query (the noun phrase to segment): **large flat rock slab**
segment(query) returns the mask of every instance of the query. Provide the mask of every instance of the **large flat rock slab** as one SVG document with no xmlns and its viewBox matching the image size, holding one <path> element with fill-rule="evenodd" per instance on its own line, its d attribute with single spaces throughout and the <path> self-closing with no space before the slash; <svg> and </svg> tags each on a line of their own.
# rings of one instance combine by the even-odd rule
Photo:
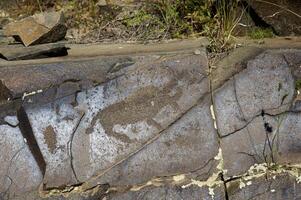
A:
<svg viewBox="0 0 301 200">
<path fill-rule="evenodd" d="M 122 186 L 139 184 L 147 181 L 154 177 L 167 176 L 182 173 L 186 173 L 195 172 L 199 180 L 205 181 L 213 174 L 217 161 L 213 159 L 218 153 L 218 143 L 217 134 L 214 128 L 212 120 L 210 117 L 210 105 L 208 99 L 207 99 L 190 110 L 172 125 L 162 132 L 160 137 L 150 144 L 123 162 L 106 171 L 103 175 L 92 181 L 88 184 L 97 183 L 109 183 L 113 186 Z"/>
<path fill-rule="evenodd" d="M 155 53 L 150 50 L 130 55 L 110 55 L 82 58 L 70 55 L 65 58 L 25 61 L 0 62 L 0 78 L 2 82 L 2 95 L 0 128 L 2 131 L 1 148 L 10 150 L 6 155 L 0 156 L 3 166 L 0 170 L 0 193 L 5 200 L 10 196 L 14 199 L 54 199 L 63 200 L 106 199 L 156 199 L 162 196 L 166 199 L 195 199 L 199 196 L 203 199 L 240 199 L 262 197 L 269 199 L 291 198 L 290 194 L 285 194 L 284 190 L 292 192 L 298 198 L 298 186 L 300 170 L 300 108 L 301 50 L 296 48 L 265 50 L 264 48 L 252 47 L 237 49 L 217 63 L 208 62 L 206 51 L 202 48 L 194 49 L 191 45 L 188 49 L 167 52 L 159 51 Z M 26 187 L 17 183 L 23 180 L 30 182 Z M 22 168 L 16 169 L 18 163 L 22 163 Z M 256 171 L 250 175 L 251 168 Z M 296 190 L 288 189 L 294 186 Z M 22 159 L 17 158 L 20 153 Z M 120 54 L 126 53 L 120 50 Z"/>
<path fill-rule="evenodd" d="M 26 110 L 34 132 L 47 164 L 46 174 L 44 180 L 47 187 L 70 185 L 84 182 L 96 174 L 103 173 L 115 165 L 126 159 L 150 141 L 163 135 L 162 131 L 167 128 L 200 102 L 201 98 L 208 93 L 208 80 L 204 74 L 207 67 L 206 62 L 202 62 L 199 55 L 188 54 L 175 57 L 171 56 L 150 64 L 133 66 L 133 70 L 130 70 L 123 75 L 106 83 L 76 94 L 46 105 L 29 106 Z M 195 143 L 195 150 L 203 155 L 206 162 L 211 159 L 217 154 L 218 146 L 215 132 L 209 113 L 209 103 L 204 106 L 204 120 L 207 116 L 205 124 L 210 131 L 198 124 L 197 119 L 202 109 L 196 110 L 188 120 L 193 120 L 185 122 L 188 130 L 194 130 L 199 132 L 187 131 L 187 140 L 204 142 L 204 146 L 199 146 L 199 143 Z M 203 163 L 193 159 L 191 150 L 186 153 L 191 156 L 186 166 L 181 164 L 181 156 L 161 169 L 146 173 L 147 169 L 140 172 L 145 178 L 136 176 L 137 183 L 157 175 L 169 174 L 164 170 L 173 165 L 174 170 L 169 173 L 176 173 L 184 170 L 188 171 L 196 169 Z M 166 147 L 162 146 L 160 151 L 166 153 L 168 146 L 174 139 L 166 139 Z M 139 162 L 144 160 L 144 158 L 138 158 Z M 167 135 L 175 133 L 171 130 Z M 129 178 L 124 176 L 124 181 Z M 144 156 L 150 156 L 148 152 Z M 170 157 L 174 152 L 171 150 Z M 71 179 L 62 178 L 66 176 Z M 186 133 L 181 130 L 181 134 Z M 195 138 L 193 135 L 200 136 Z"/>
</svg>

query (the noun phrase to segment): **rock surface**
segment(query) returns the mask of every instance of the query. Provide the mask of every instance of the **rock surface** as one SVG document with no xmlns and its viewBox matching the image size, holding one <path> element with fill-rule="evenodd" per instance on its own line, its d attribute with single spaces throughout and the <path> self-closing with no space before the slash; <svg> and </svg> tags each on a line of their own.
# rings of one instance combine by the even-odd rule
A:
<svg viewBox="0 0 301 200">
<path fill-rule="evenodd" d="M 296 179 L 297 178 L 287 173 L 281 173 L 278 175 L 271 176 L 267 178 L 263 176 L 255 179 L 251 178 L 249 181 L 245 181 L 248 185 L 244 183 L 242 184 L 241 180 L 236 181 L 232 181 L 227 184 L 229 199 L 237 200 L 244 199 L 265 199 L 269 200 L 276 199 L 301 199 L 301 186 Z"/>
<path fill-rule="evenodd" d="M 8 150 L 8 154 L 0 154 L 0 199 L 53 199 L 57 200 L 112 199 L 157 199 L 161 197 L 165 199 L 261 199 L 293 199 L 300 196 L 299 188 L 301 155 L 300 146 L 300 102 L 296 98 L 298 93 L 296 85 L 300 79 L 301 49 L 285 49 L 267 50 L 255 48 L 244 48 L 232 53 L 217 64 L 221 68 L 209 69 L 206 51 L 201 48 L 196 53 L 195 49 L 165 54 L 155 54 L 112 56 L 105 56 L 72 61 L 29 64 L 0 67 L 0 78 L 3 90 L 0 117 L 0 150 L 3 152 Z M 33 150 L 31 141 L 23 141 L 27 133 L 33 135 L 40 150 Z M 43 157 L 45 164 L 45 171 L 39 161 L 38 153 Z M 31 182 L 25 186 L 18 182 Z M 242 56 L 235 60 L 237 53 Z"/>
<path fill-rule="evenodd" d="M 301 2 L 294 0 L 281 0 L 283 1 L 275 0 L 268 0 L 264 1 L 252 0 L 248 0 L 249 5 L 253 8 L 260 18 L 268 24 L 271 25 L 278 35 L 284 36 L 295 35 L 301 35 L 301 12 L 300 14 L 301 6 Z"/>
<path fill-rule="evenodd" d="M 20 40 L 25 46 L 47 43 L 52 43 L 64 39 L 67 29 L 66 25 L 65 25 L 63 13 L 59 12 L 49 12 L 47 13 L 41 13 L 28 17 L 16 22 L 12 22 L 4 26 L 4 34 L 7 36 L 14 36 L 16 40 Z"/>
<path fill-rule="evenodd" d="M 179 186 L 164 186 L 162 187 L 148 188 L 137 191 L 131 191 L 126 193 L 116 194 L 112 194 L 106 197 L 107 200 L 126 200 L 143 199 L 154 200 L 161 199 L 172 200 L 193 199 L 212 200 L 210 199 L 216 200 L 216 199 L 220 200 L 224 200 L 225 199 L 223 187 L 219 187 L 215 188 L 215 193 L 212 197 L 208 192 L 208 188 L 205 187 L 191 186 L 187 188 L 183 188 Z"/>
<path fill-rule="evenodd" d="M 23 45 L 8 45 L 0 46 L 0 57 L 4 58 L 4 59 L 9 61 L 16 60 L 41 59 L 40 58 L 56 57 L 69 55 L 68 54 L 67 49 L 64 44 L 56 43 L 52 43 L 50 44 L 45 44 L 32 46 L 28 47 L 24 47 Z"/>
</svg>

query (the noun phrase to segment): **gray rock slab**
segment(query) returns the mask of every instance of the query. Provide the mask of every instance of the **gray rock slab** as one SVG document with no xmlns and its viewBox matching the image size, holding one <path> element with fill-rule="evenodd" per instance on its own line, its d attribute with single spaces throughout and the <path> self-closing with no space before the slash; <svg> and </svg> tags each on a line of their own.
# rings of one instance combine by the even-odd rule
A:
<svg viewBox="0 0 301 200">
<path fill-rule="evenodd" d="M 301 185 L 296 181 L 296 177 L 292 177 L 289 173 L 282 173 L 274 176 L 269 176 L 267 177 L 263 176 L 255 179 L 251 179 L 250 184 L 242 188 L 240 188 L 239 180 L 227 182 L 227 189 L 229 197 L 232 200 L 251 199 L 262 200 L 260 199 L 271 200 L 296 199 L 301 199 Z"/>
<path fill-rule="evenodd" d="M 211 61 L 215 61 L 211 64 L 213 68 L 211 77 L 212 81 L 212 87 L 214 90 L 219 88 L 220 87 L 229 79 L 236 74 L 243 70 L 246 66 L 247 61 L 257 56 L 264 51 L 264 49 L 256 47 L 246 46 L 247 47 L 243 47 L 237 48 L 232 51 L 226 56 L 220 60 L 216 61 L 214 59 Z"/>
<path fill-rule="evenodd" d="M 17 196 L 22 194 L 33 190 L 37 190 L 43 178 L 37 165 L 23 138 L 21 133 L 18 127 L 12 127 L 8 125 L 0 125 L 0 149 L 2 153 L 0 155 L 0 163 L 1 161 L 0 170 L 0 199 L 13 199 Z"/>
<path fill-rule="evenodd" d="M 112 186 L 122 186 L 139 184 L 146 182 L 154 177 L 161 177 L 175 175 L 173 174 L 191 173 L 195 172 L 199 180 L 203 181 L 208 179 L 214 171 L 217 162 L 214 158 L 218 153 L 218 147 L 219 149 L 217 134 L 210 116 L 210 103 L 209 99 L 207 99 L 196 106 L 189 111 L 171 126 L 167 129 L 163 131 L 161 137 L 141 150 L 131 157 L 111 169 L 102 176 L 98 178 L 95 182 L 105 184 L 109 184 Z"/>
<path fill-rule="evenodd" d="M 274 54 L 267 52 L 261 54 L 254 59 L 249 61 L 246 69 L 235 76 L 236 84 L 236 91 L 238 102 L 240 105 L 245 119 L 249 120 L 263 111 L 270 114 L 277 114 L 289 109 L 295 94 L 295 86 L 293 77 L 288 64 L 282 54 Z"/>
<path fill-rule="evenodd" d="M 47 188 L 54 188 L 77 184 L 78 182 L 73 171 L 71 159 L 72 159 L 71 145 L 72 145 L 71 141 L 74 133 L 82 116 L 81 111 L 76 109 L 72 106 L 74 102 L 74 98 L 70 97 L 67 97 L 54 103 L 50 103 L 42 106 L 28 109 L 26 111 L 32 127 L 33 132 L 36 138 L 46 163 L 46 171 L 43 182 Z"/>
<path fill-rule="evenodd" d="M 37 45 L 30 47 L 25 47 L 22 45 L 6 45 L 0 46 L 0 57 L 1 57 L 9 61 L 16 60 L 20 60 L 37 59 L 41 58 L 54 57 L 65 56 L 68 54 L 67 49 L 64 44 L 60 43 L 50 43 L 52 44 L 47 44 Z"/>
<path fill-rule="evenodd" d="M 214 106 L 216 114 L 217 127 L 221 136 L 225 136 L 230 134 L 244 127 L 247 123 L 242 112 L 242 109 L 237 100 L 237 98 L 235 80 L 232 79 L 228 81 L 220 88 L 214 93 Z"/>
<path fill-rule="evenodd" d="M 221 147 L 223 152 L 224 166 L 225 171 L 226 169 L 225 177 L 239 176 L 245 173 L 250 167 L 256 163 L 273 162 L 275 160 L 273 151 L 276 150 L 276 143 L 274 143 L 274 136 L 277 135 L 277 128 L 279 125 L 278 121 L 272 117 L 266 116 L 263 118 L 262 116 L 258 116 L 251 121 L 246 127 L 236 132 L 221 139 Z M 267 132 L 267 127 L 271 128 Z"/>
<path fill-rule="evenodd" d="M 191 186 L 189 187 L 184 189 L 179 186 L 163 186 L 159 187 L 153 187 L 145 188 L 139 191 L 130 191 L 125 193 L 117 194 L 113 194 L 109 195 L 102 200 L 155 200 L 160 199 L 173 200 L 192 199 L 213 200 L 211 199 L 218 200 L 222 200 L 226 199 L 225 196 L 224 188 L 222 187 L 218 187 L 214 188 L 214 196 L 212 197 L 209 193 L 208 187 L 203 186 L 205 187 Z"/>
<path fill-rule="evenodd" d="M 120 57 L 115 57 L 95 58 L 81 61 L 59 62 L 45 64 L 21 65 L 5 67 L 0 67 L 0 82 L 1 80 L 0 89 L 1 93 L 0 96 L 2 101 L 11 101 L 17 99 L 21 99 L 29 103 L 48 102 L 52 102 L 57 98 L 67 96 L 75 93 L 76 91 L 72 90 L 73 85 L 70 92 L 66 91 L 57 94 L 56 89 L 65 84 L 71 82 L 78 85 L 79 88 L 84 89 L 92 86 L 96 84 L 99 84 L 113 78 L 118 75 L 118 71 L 123 71 L 121 69 L 131 65 L 135 62 L 132 58 L 125 56 Z M 110 69 L 118 64 L 119 68 L 111 72 Z"/>
<path fill-rule="evenodd" d="M 208 93 L 208 80 L 203 74 L 207 67 L 203 65 L 199 55 L 186 54 L 188 55 L 172 56 L 156 62 L 146 62 L 142 59 L 115 79 L 95 87 L 47 104 L 39 105 L 39 104 L 26 107 L 26 111 L 47 164 L 46 173 L 44 180 L 45 185 L 49 188 L 75 184 L 86 181 L 93 176 L 107 170 L 136 151 L 161 132 L 183 115 L 188 110 L 197 104 L 204 95 Z M 201 142 L 212 137 L 203 150 L 209 159 L 216 155 L 217 149 L 217 140 L 213 130 L 209 135 L 201 134 L 199 140 Z M 195 134 L 198 129 L 205 129 L 191 118 L 193 124 L 190 131 Z M 210 120 L 207 116 L 209 105 L 203 114 L 206 121 L 206 126 L 210 127 Z M 197 161 L 191 161 L 192 167 L 197 167 Z M 191 149 L 187 154 L 192 153 Z M 212 152 L 208 150 L 214 148 Z"/>
<path fill-rule="evenodd" d="M 300 130 L 301 126 L 300 122 L 301 118 L 301 113 L 288 113 L 290 114 L 280 116 L 279 115 L 278 120 L 281 124 L 278 132 L 275 139 L 275 143 L 277 144 L 277 158 L 276 156 L 277 163 L 282 164 L 299 164 L 301 161 L 301 134 Z"/>
<path fill-rule="evenodd" d="M 78 104 L 84 110 L 85 115 L 79 128 L 75 133 L 73 144 L 73 151 L 82 153 L 74 156 L 74 166 L 80 181 L 87 181 L 91 176 L 103 173 L 121 161 L 126 159 L 154 138 L 158 137 L 161 132 L 178 119 L 188 110 L 196 104 L 208 91 L 208 80 L 202 74 L 202 70 L 205 71 L 206 67 L 202 65 L 198 55 L 187 55 L 172 60 L 146 66 L 140 68 L 105 84 L 88 91 L 87 93 L 79 93 L 77 98 Z"/>
</svg>

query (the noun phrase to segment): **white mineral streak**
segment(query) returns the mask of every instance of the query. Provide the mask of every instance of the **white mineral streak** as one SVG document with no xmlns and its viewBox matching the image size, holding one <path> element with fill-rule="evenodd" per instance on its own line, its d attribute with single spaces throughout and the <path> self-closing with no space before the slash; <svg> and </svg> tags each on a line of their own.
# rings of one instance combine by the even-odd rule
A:
<svg viewBox="0 0 301 200">
<path fill-rule="evenodd" d="M 218 171 L 217 173 L 213 173 L 206 181 L 200 181 L 192 179 L 191 178 L 191 182 L 187 184 L 182 186 L 182 188 L 186 188 L 191 186 L 194 185 L 201 187 L 207 186 L 209 191 L 209 194 L 213 200 L 215 195 L 214 191 L 214 187 L 219 185 L 224 183 L 222 182 L 224 181 L 219 180 L 219 176 L 222 172 L 223 174 L 223 160 L 222 151 L 220 147 L 218 153 L 214 158 L 214 159 L 219 161 L 219 162 L 216 168 L 218 169 Z"/>
<path fill-rule="evenodd" d="M 147 184 L 133 186 L 130 190 L 131 191 L 138 191 L 148 186 L 154 186 L 158 187 L 163 185 L 163 182 L 162 184 L 163 179 L 161 178 L 155 178 L 151 180 L 146 183 Z"/>
<path fill-rule="evenodd" d="M 41 93 L 44 91 L 42 90 L 39 90 L 35 91 L 28 93 L 25 92 L 22 97 L 22 100 L 26 99 L 24 98 L 30 96 L 40 93 Z"/>
<path fill-rule="evenodd" d="M 214 123 L 214 127 L 217 131 L 217 127 L 215 114 L 213 105 L 211 105 L 210 107 L 211 115 Z"/>
<path fill-rule="evenodd" d="M 173 181 L 176 182 L 182 182 L 180 181 L 185 180 L 185 176 L 186 175 L 183 174 L 179 175 L 173 176 Z"/>
</svg>

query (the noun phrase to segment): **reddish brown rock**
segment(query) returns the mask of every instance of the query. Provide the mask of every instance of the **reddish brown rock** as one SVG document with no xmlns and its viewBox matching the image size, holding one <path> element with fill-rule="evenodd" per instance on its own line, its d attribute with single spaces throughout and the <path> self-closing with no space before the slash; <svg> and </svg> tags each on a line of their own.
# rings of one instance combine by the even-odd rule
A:
<svg viewBox="0 0 301 200">
<path fill-rule="evenodd" d="M 31 16 L 23 19 L 19 21 L 7 24 L 4 28 L 4 34 L 7 36 L 14 36 L 16 40 L 20 40 L 25 46 L 47 43 L 56 42 L 63 39 L 66 34 L 67 28 L 65 24 L 63 13 L 59 12 L 50 12 L 48 13 L 42 13 Z"/>
</svg>

